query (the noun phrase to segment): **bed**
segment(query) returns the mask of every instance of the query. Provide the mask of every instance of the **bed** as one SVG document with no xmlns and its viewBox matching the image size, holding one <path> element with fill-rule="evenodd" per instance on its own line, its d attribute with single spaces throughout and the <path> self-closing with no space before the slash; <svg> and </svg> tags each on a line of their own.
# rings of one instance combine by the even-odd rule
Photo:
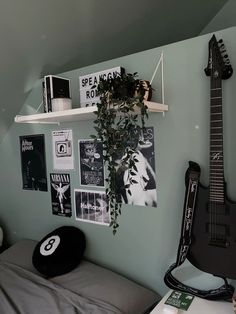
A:
<svg viewBox="0 0 236 314">
<path fill-rule="evenodd" d="M 0 314 L 86 314 L 142 314 L 150 313 L 151 309 L 160 301 L 160 296 L 156 293 L 112 271 L 84 259 L 81 260 L 80 264 L 68 273 L 50 278 L 45 278 L 34 266 L 32 262 L 32 256 L 38 242 L 30 239 L 23 239 L 10 247 L 0 254 Z"/>
</svg>

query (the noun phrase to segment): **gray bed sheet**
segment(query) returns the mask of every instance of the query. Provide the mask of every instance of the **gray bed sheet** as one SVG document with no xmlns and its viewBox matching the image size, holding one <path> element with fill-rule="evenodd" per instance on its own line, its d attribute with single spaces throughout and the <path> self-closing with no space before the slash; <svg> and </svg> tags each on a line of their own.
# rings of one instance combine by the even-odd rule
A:
<svg viewBox="0 0 236 314">
<path fill-rule="evenodd" d="M 87 314 L 85 313 L 107 314 L 111 313 L 116 314 L 122 314 L 121 311 L 113 306 L 95 298 L 86 298 L 54 283 L 16 265 L 1 261 L 0 264 L 0 302 L 1 314 L 60 314 Z"/>
<path fill-rule="evenodd" d="M 106 314 L 110 313 L 123 314 L 141 314 L 148 313 L 152 306 L 160 300 L 159 294 L 136 283 L 108 269 L 85 260 L 83 260 L 77 268 L 67 274 L 49 279 L 47 279 L 35 269 L 32 263 L 32 255 L 37 242 L 33 240 L 24 239 L 18 242 L 8 249 L 3 252 L 0 256 L 0 314 L 72 314 L 76 313 L 83 314 Z"/>
</svg>

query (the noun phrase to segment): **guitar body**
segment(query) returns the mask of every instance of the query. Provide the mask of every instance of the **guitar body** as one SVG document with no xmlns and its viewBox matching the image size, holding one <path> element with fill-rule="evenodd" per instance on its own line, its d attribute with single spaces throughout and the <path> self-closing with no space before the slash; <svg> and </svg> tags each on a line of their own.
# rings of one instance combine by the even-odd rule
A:
<svg viewBox="0 0 236 314">
<path fill-rule="evenodd" d="M 209 189 L 200 185 L 199 187 L 191 234 L 192 241 L 188 253 L 187 258 L 194 266 L 203 271 L 221 277 L 236 278 L 236 203 L 232 203 L 226 196 L 223 206 L 218 206 L 217 204 L 209 205 Z"/>
</svg>

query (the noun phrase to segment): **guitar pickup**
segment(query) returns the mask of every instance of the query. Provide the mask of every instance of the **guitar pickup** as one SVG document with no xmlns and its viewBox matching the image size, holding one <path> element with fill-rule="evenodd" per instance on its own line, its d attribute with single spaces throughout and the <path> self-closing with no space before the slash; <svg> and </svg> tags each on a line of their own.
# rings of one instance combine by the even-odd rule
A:
<svg viewBox="0 0 236 314">
<path fill-rule="evenodd" d="M 229 211 L 226 205 L 224 204 L 219 203 L 215 202 L 209 202 L 207 205 L 207 212 L 212 215 L 228 215 L 229 213 Z"/>
</svg>

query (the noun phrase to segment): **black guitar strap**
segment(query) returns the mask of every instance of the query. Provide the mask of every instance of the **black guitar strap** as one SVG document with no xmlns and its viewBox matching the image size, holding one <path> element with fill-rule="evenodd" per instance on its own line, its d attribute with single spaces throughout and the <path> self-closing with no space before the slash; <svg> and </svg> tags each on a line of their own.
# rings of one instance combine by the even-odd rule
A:
<svg viewBox="0 0 236 314">
<path fill-rule="evenodd" d="M 188 251 L 191 244 L 191 233 L 193 220 L 194 216 L 195 204 L 198 190 L 200 175 L 200 168 L 198 164 L 192 161 L 189 161 L 189 167 L 186 172 L 185 176 L 186 190 L 184 204 L 183 217 L 181 231 L 181 235 L 178 249 L 176 262 L 170 266 L 166 273 L 164 277 L 164 281 L 167 286 L 172 289 L 177 290 L 191 294 L 205 299 L 212 300 L 227 300 L 232 298 L 234 291 L 234 287 L 227 282 L 226 278 L 222 278 L 224 281 L 224 285 L 216 289 L 206 290 L 202 290 L 191 287 L 182 283 L 178 280 L 172 275 L 172 271 L 179 266 L 184 262 L 187 256 Z"/>
</svg>

